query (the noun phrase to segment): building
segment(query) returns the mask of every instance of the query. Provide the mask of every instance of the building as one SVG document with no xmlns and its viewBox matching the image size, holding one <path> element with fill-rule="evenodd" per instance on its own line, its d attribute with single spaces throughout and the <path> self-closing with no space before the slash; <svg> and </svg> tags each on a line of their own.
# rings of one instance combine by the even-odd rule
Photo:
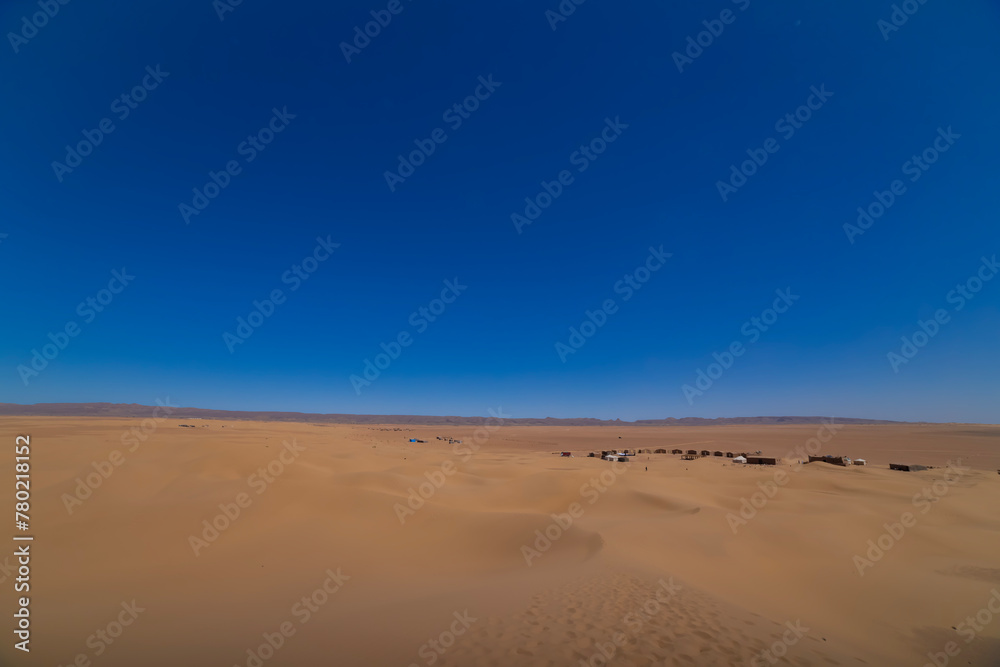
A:
<svg viewBox="0 0 1000 667">
<path fill-rule="evenodd" d="M 922 471 L 929 469 L 925 466 L 912 464 L 896 464 L 890 463 L 889 467 L 891 471 L 892 470 L 905 471 Z"/>
<path fill-rule="evenodd" d="M 700 453 L 701 456 L 711 456 L 711 451 L 707 450 L 702 450 Z"/>
<path fill-rule="evenodd" d="M 773 457 L 755 456 L 748 456 L 745 461 L 747 464 L 762 465 L 777 465 L 777 459 Z"/>
<path fill-rule="evenodd" d="M 697 456 L 698 454 L 697 450 L 687 450 L 686 454 L 689 455 Z"/>
<path fill-rule="evenodd" d="M 674 449 L 670 452 L 673 454 L 681 454 L 684 452 L 680 449 Z"/>
<path fill-rule="evenodd" d="M 656 449 L 655 452 L 657 454 L 665 454 L 667 453 L 666 449 Z"/>
<path fill-rule="evenodd" d="M 829 455 L 823 456 L 810 456 L 808 458 L 808 463 L 817 462 L 822 462 L 846 467 L 848 464 L 846 457 L 840 456 L 833 456 Z"/>
<path fill-rule="evenodd" d="M 724 455 L 722 451 L 715 451 L 714 454 L 714 456 L 719 457 L 723 457 Z"/>
<path fill-rule="evenodd" d="M 735 456 L 733 460 L 734 463 L 747 463 L 747 458 L 743 456 Z"/>
</svg>

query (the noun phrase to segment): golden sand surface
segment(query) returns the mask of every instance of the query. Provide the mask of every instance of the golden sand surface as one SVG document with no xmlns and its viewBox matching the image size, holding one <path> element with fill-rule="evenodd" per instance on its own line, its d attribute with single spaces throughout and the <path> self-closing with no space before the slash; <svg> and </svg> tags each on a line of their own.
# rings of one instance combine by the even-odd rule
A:
<svg viewBox="0 0 1000 667">
<path fill-rule="evenodd" d="M 508 426 L 493 420 L 482 427 L 329 425 L 215 420 L 1 417 L 0 438 L 8 444 L 0 465 L 13 515 L 14 445 L 17 435 L 31 435 L 31 653 L 14 650 L 15 577 L 13 516 L 0 557 L 0 605 L 8 628 L 0 652 L 0 665 L 162 666 L 601 665 L 913 665 L 1000 665 L 1000 427 L 975 425 L 723 426 Z M 784 459 L 778 467 L 741 466 L 715 456 L 691 461 L 669 454 L 640 454 L 627 465 L 586 457 L 591 450 L 673 448 L 761 452 Z M 821 453 L 866 458 L 869 466 L 796 465 L 808 445 Z M 889 471 L 889 461 L 937 466 L 922 472 Z"/>
</svg>

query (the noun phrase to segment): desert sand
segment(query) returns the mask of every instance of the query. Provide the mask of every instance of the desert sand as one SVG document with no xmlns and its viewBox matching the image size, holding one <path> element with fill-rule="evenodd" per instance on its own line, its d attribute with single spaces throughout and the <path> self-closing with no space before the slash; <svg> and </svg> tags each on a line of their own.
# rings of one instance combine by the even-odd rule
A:
<svg viewBox="0 0 1000 667">
<path fill-rule="evenodd" d="M 256 666 L 383 665 L 910 665 L 939 664 L 998 666 L 1000 656 L 1000 427 L 964 425 L 846 425 L 832 433 L 820 452 L 867 458 L 868 467 L 798 466 L 794 454 L 777 468 L 742 467 L 717 457 L 685 462 L 672 455 L 640 454 L 627 466 L 585 457 L 603 449 L 671 448 L 752 451 L 782 458 L 820 434 L 820 425 L 656 427 L 440 426 L 345 425 L 181 419 L 143 420 L 64 417 L 1 417 L 0 437 L 11 446 L 0 462 L 2 477 L 12 481 L 14 437 L 29 433 L 32 449 L 31 653 L 16 652 L 10 631 L 0 648 L 0 665 Z M 12 626 L 12 550 L 0 553 L 3 614 Z M 889 471 L 888 462 L 917 463 L 939 467 L 914 473 Z"/>
</svg>

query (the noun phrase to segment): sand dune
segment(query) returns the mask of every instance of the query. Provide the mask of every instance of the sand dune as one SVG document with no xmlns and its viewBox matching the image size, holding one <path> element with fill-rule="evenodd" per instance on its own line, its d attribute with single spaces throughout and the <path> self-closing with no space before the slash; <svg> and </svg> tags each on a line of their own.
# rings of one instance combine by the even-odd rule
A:
<svg viewBox="0 0 1000 667">
<path fill-rule="evenodd" d="M 475 425 L 405 426 L 401 432 L 363 425 L 164 419 L 131 452 L 128 435 L 139 419 L 2 417 L 2 438 L 30 433 L 33 449 L 32 653 L 21 654 L 9 638 L 0 648 L 0 664 L 71 665 L 79 654 L 92 665 L 602 665 L 922 665 L 954 642 L 954 665 L 1000 665 L 1000 428 L 984 426 L 848 425 L 836 431 L 822 452 L 866 457 L 872 466 L 843 468 L 822 464 L 747 469 L 715 457 L 688 462 L 671 455 L 640 455 L 627 467 L 585 457 L 586 452 L 617 447 L 744 449 L 782 457 L 816 436 L 817 425 L 627 426 L 502 426 L 476 436 Z M 117 450 L 123 461 L 95 489 L 77 487 Z M 895 460 L 941 466 L 961 460 L 961 466 L 907 474 L 886 469 Z M 0 469 L 10 480 L 14 457 L 7 456 Z M 437 434 L 460 438 L 462 446 L 434 439 Z M 10 594 L 3 596 L 4 614 L 14 613 Z M 573 449 L 574 459 L 552 454 Z"/>
</svg>

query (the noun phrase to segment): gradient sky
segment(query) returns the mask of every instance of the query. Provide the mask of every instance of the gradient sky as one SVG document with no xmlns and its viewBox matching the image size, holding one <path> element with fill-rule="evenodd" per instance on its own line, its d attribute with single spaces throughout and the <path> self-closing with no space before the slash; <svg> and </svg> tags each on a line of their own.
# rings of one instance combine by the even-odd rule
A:
<svg viewBox="0 0 1000 667">
<path fill-rule="evenodd" d="M 244 2 L 220 18 L 211 0 L 131 3 L 70 2 L 29 38 L 0 46 L 0 74 L 4 83 L 0 274 L 6 287 L 0 336 L 0 402 L 170 402 L 206 408 L 350 413 L 483 415 L 499 406 L 508 415 L 637 419 L 674 416 L 829 415 L 908 420 L 999 422 L 1000 280 L 989 281 L 960 311 L 947 296 L 1000 250 L 1000 126 L 1000 9 L 988 0 L 929 1 L 885 39 L 877 21 L 890 19 L 892 2 L 589 2 L 552 28 L 545 11 L 559 7 L 557 0 L 479 3 L 402 0 L 400 12 L 348 64 L 340 46 L 388 2 Z M 510 217 L 564 169 L 575 179 L 533 223 L 518 232 Z M 897 178 L 907 187 L 880 219 L 851 243 L 843 227 Z M 772 136 L 781 147 L 725 202 L 716 183 Z M 231 353 L 223 336 L 276 288 L 288 299 Z M 232 159 L 242 171 L 187 225 L 178 208 Z M 608 298 L 618 307 L 592 338 L 562 362 L 555 346 Z M 383 175 L 439 127 L 448 138 L 393 192 Z M 941 308 L 949 319 L 913 358 L 894 370 L 887 357 Z M 350 379 L 403 331 L 413 342 L 359 394 Z M 116 128 L 59 182 L 53 165 L 107 117 Z M 706 391 L 688 402 L 682 389 L 735 341 L 746 348 Z M 285 107 L 296 118 L 250 163 L 237 147 Z M 725 9 L 733 21 L 680 73 L 673 56 Z M 281 276 L 313 252 L 319 236 L 341 245 L 296 291 Z M 671 256 L 629 300 L 614 286 L 660 246 Z M 422 331 L 409 318 L 455 278 L 468 288 Z M 582 173 L 572 153 L 600 135 L 607 117 L 629 125 Z M 960 136 L 914 183 L 901 170 L 949 127 Z M 158 65 L 169 75 L 122 120 L 111 105 Z M 741 330 L 786 288 L 800 298 L 754 341 Z M 490 76 L 501 84 L 454 130 L 442 115 Z M 136 278 L 91 320 L 79 308 L 123 268 Z M 70 322 L 80 331 L 36 376 L 18 371 Z M 808 101 L 813 85 L 833 93 L 788 139 L 774 124 Z M 8 1 L 0 11 L 4 33 L 19 33 L 38 4 Z"/>
</svg>

